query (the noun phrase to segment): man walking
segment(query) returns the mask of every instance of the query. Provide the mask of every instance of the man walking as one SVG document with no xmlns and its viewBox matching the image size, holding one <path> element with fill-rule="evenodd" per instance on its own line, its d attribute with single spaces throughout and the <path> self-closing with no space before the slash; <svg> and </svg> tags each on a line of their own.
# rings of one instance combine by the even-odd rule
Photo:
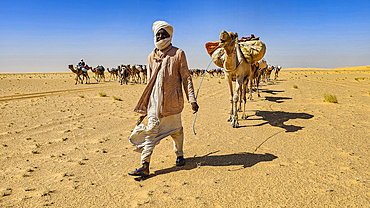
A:
<svg viewBox="0 0 370 208">
<path fill-rule="evenodd" d="M 188 69 L 186 57 L 184 51 L 171 45 L 173 31 L 173 27 L 165 21 L 157 21 L 153 23 L 154 43 L 156 47 L 149 55 L 147 61 L 147 67 L 148 83 L 134 111 L 148 116 L 148 122 L 147 127 L 143 124 L 136 126 L 130 137 L 130 142 L 136 146 L 136 151 L 141 153 L 141 161 L 142 167 L 127 174 L 135 176 L 145 176 L 149 175 L 149 167 L 151 156 L 155 146 L 164 138 L 168 136 L 172 137 L 174 145 L 174 150 L 177 157 L 176 162 L 176 166 L 181 166 L 185 165 L 185 160 L 183 156 L 183 129 L 181 121 L 181 113 L 184 107 L 184 101 L 182 87 L 184 88 L 187 99 L 191 105 L 194 113 L 198 111 L 198 106 L 195 98 L 192 80 Z"/>
</svg>

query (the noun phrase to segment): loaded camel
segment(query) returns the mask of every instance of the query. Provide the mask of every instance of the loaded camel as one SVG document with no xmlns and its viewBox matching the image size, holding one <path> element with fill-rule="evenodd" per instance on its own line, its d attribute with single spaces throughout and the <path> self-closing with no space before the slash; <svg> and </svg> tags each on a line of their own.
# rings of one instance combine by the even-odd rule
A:
<svg viewBox="0 0 370 208">
<path fill-rule="evenodd" d="M 275 68 L 275 67 L 269 64 L 268 64 L 267 68 L 265 72 L 265 82 L 269 82 L 270 80 L 270 76 L 272 72 Z"/>
<path fill-rule="evenodd" d="M 104 67 L 100 65 L 99 67 L 99 65 L 95 68 L 93 68 L 91 69 L 94 74 L 95 74 L 94 77 L 94 78 L 97 82 L 101 81 L 102 77 L 105 83 L 105 78 L 104 73 L 105 69 Z"/>
<path fill-rule="evenodd" d="M 90 79 L 87 71 L 88 69 L 92 69 L 85 66 L 86 70 L 87 68 L 86 72 L 85 70 L 78 69 L 76 65 L 76 68 L 73 67 L 73 65 L 68 65 L 68 67 L 72 72 L 76 74 L 75 80 L 76 80 L 75 84 L 77 84 L 80 79 L 80 83 L 83 84 L 83 81 L 86 77 L 86 83 L 84 84 L 87 84 L 87 81 L 88 79 L 90 84 Z M 81 75 L 83 76 L 81 80 Z"/>
<path fill-rule="evenodd" d="M 255 89 L 257 92 L 258 97 L 260 97 L 259 89 L 259 85 L 261 77 L 263 73 L 266 69 L 267 65 L 265 58 L 263 58 L 257 62 L 255 62 L 251 65 L 254 67 L 256 67 L 255 69 L 254 78 L 253 76 L 253 81 L 255 85 Z"/>
<path fill-rule="evenodd" d="M 117 80 L 119 76 L 119 72 L 118 68 L 112 68 L 110 71 L 109 68 L 107 68 L 107 70 L 110 74 L 109 82 L 111 79 L 113 75 L 113 80 Z"/>
<path fill-rule="evenodd" d="M 142 65 L 141 78 L 142 76 L 143 82 L 145 85 L 147 82 L 147 69 L 146 65 Z"/>
<path fill-rule="evenodd" d="M 127 86 L 129 80 L 130 74 L 128 67 L 124 65 L 121 65 L 120 70 L 120 84 L 123 85 L 121 84 L 126 83 Z"/>
<path fill-rule="evenodd" d="M 282 67 L 279 65 L 278 64 L 275 68 L 275 73 L 274 80 L 276 80 L 278 76 L 278 74 Z"/>
<path fill-rule="evenodd" d="M 232 127 L 236 128 L 239 127 L 238 119 L 237 106 L 239 99 L 240 93 L 244 104 L 242 119 L 246 119 L 247 117 L 245 112 L 246 98 L 246 89 L 248 81 L 253 79 L 253 73 L 251 63 L 247 63 L 240 49 L 238 42 L 238 35 L 231 32 L 222 31 L 220 35 L 220 42 L 218 47 L 223 47 L 225 50 L 225 60 L 223 65 L 224 67 L 225 78 L 227 81 L 230 91 L 230 96 L 231 108 L 229 117 L 228 121 L 231 122 Z M 250 83 L 250 98 L 252 93 L 251 86 L 251 80 Z M 232 81 L 235 81 L 235 88 L 233 89 Z"/>
<path fill-rule="evenodd" d="M 136 65 L 135 69 L 136 67 L 136 69 L 135 73 L 137 77 L 137 81 L 139 84 L 144 83 L 146 83 L 146 68 L 145 64 L 144 66 L 142 65 Z M 145 68 L 143 67 L 145 66 Z"/>
</svg>

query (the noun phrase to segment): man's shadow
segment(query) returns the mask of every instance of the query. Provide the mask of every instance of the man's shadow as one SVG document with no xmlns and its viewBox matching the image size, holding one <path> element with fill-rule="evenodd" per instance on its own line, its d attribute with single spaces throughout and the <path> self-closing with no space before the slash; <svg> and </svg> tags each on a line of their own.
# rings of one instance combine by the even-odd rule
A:
<svg viewBox="0 0 370 208">
<path fill-rule="evenodd" d="M 243 166 L 243 168 L 251 167 L 255 165 L 260 162 L 271 161 L 277 158 L 277 156 L 268 153 L 262 154 L 249 153 L 245 152 L 232 154 L 222 155 L 217 155 L 209 156 L 219 151 L 215 151 L 204 156 L 198 156 L 186 158 L 186 164 L 182 167 L 178 167 L 176 166 L 160 170 L 155 171 L 155 173 L 148 176 L 135 178 L 136 181 L 140 181 L 160 175 L 183 170 L 190 170 L 204 166 Z"/>
<path fill-rule="evenodd" d="M 280 111 L 256 111 L 255 115 L 263 118 L 253 119 L 248 119 L 251 120 L 263 120 L 267 122 L 263 122 L 265 123 L 254 125 L 257 126 L 261 126 L 267 124 L 271 124 L 269 125 L 274 126 L 282 128 L 286 130 L 286 132 L 295 132 L 304 128 L 300 126 L 290 125 L 285 125 L 284 122 L 285 122 L 292 119 L 310 119 L 314 117 L 313 115 L 305 113 L 292 113 Z"/>
</svg>

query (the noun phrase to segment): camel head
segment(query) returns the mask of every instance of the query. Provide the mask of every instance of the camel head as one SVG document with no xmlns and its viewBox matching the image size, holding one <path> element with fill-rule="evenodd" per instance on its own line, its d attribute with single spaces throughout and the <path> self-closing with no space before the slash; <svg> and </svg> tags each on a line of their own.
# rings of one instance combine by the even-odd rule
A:
<svg viewBox="0 0 370 208">
<path fill-rule="evenodd" d="M 220 42 L 218 47 L 222 47 L 233 48 L 235 44 L 235 42 L 238 38 L 238 34 L 236 32 L 235 34 L 232 32 L 226 32 L 224 29 L 220 34 Z"/>
<path fill-rule="evenodd" d="M 68 65 L 68 67 L 73 73 L 77 73 L 78 72 L 77 69 L 78 68 L 74 69 L 73 65 Z"/>
</svg>

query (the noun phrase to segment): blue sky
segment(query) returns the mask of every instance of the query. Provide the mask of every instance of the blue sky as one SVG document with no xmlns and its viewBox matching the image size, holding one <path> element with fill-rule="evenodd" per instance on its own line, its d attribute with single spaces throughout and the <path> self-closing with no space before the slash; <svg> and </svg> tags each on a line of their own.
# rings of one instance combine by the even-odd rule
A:
<svg viewBox="0 0 370 208">
<path fill-rule="evenodd" d="M 252 33 L 260 37 L 267 47 L 266 58 L 267 62 L 274 65 L 279 64 L 284 68 L 299 67 L 313 67 L 332 68 L 346 66 L 357 66 L 370 65 L 370 0 L 358 1 L 324 0 L 302 1 L 287 0 L 275 1 L 199 1 L 98 1 L 56 0 L 52 1 L 38 0 L 21 1 L 17 0 L 10 1 L 0 0 L 0 73 L 7 72 L 58 72 L 69 71 L 67 64 L 77 64 L 82 57 L 89 66 L 103 65 L 109 68 L 124 64 L 146 64 L 147 55 L 154 49 L 152 25 L 155 20 L 165 20 L 174 26 L 173 44 L 186 52 L 189 68 L 206 68 L 211 59 L 205 49 L 204 44 L 209 41 L 217 40 L 222 30 L 238 32 L 239 37 L 248 36 Z M 217 68 L 212 63 L 211 68 Z"/>
</svg>

